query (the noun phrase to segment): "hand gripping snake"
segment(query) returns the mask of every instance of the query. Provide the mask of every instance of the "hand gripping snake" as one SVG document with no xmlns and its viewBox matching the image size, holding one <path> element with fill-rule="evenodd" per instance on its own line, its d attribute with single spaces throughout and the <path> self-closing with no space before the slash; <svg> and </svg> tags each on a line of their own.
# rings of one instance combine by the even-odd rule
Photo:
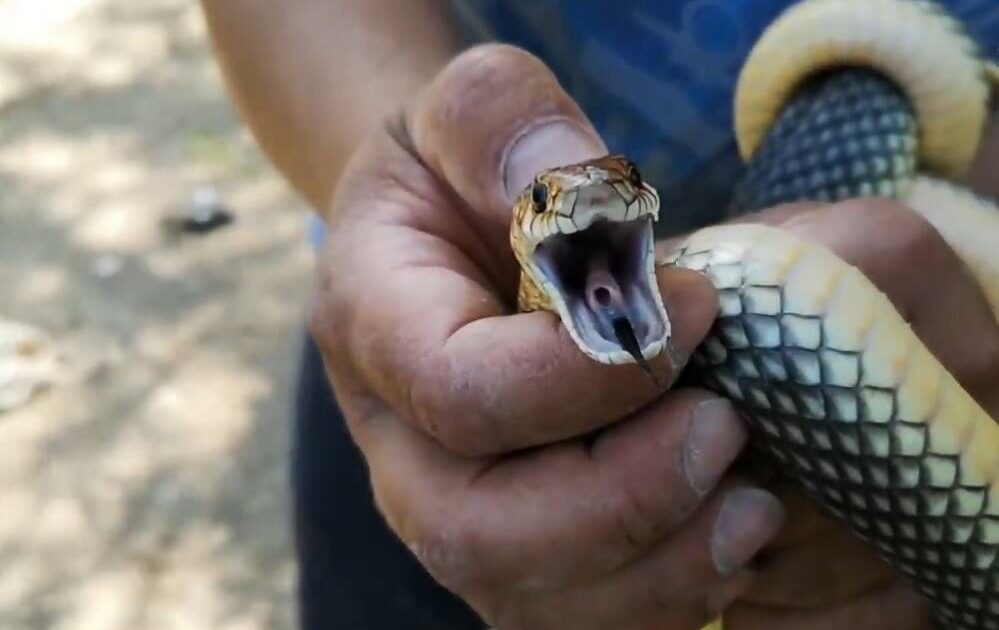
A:
<svg viewBox="0 0 999 630">
<path fill-rule="evenodd" d="M 546 310 L 556 313 L 582 353 L 605 364 L 641 363 L 671 351 L 671 324 L 654 276 L 657 265 L 696 269 L 710 280 L 719 295 L 719 315 L 686 369 L 699 384 L 730 399 L 748 423 L 752 444 L 829 514 L 842 522 L 928 598 L 942 627 L 960 630 L 999 629 L 999 426 L 923 344 L 891 302 L 866 276 L 824 247 L 772 226 L 731 223 L 697 230 L 662 260 L 656 260 L 653 225 L 659 218 L 659 195 L 625 156 L 606 157 L 540 172 L 514 203 L 510 239 L 522 271 L 518 305 L 521 311 Z M 751 50 L 739 76 L 735 94 L 734 133 L 747 170 L 732 195 L 732 217 L 797 200 L 833 201 L 863 197 L 894 197 L 924 216 L 966 263 L 999 320 L 999 207 L 957 184 L 973 161 L 983 136 L 997 74 L 956 21 L 935 4 L 918 0 L 801 0 L 771 24 Z"/>
</svg>

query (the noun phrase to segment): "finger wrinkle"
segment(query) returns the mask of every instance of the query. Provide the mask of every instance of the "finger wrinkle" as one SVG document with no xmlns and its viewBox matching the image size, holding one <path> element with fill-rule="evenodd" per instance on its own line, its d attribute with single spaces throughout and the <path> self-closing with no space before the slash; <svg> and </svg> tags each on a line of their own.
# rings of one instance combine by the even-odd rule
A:
<svg viewBox="0 0 999 630">
<path fill-rule="evenodd" d="M 471 548 L 466 527 L 457 526 L 452 522 L 430 529 L 423 529 L 434 533 L 406 544 L 428 572 L 444 587 L 457 592 L 462 592 L 478 581 L 482 563 L 475 559 L 476 554 L 468 552 Z"/>
<path fill-rule="evenodd" d="M 612 455 L 607 453 L 604 445 L 607 439 L 614 439 L 614 433 L 608 433 L 597 440 L 590 452 L 595 465 L 603 471 L 610 496 L 604 503 L 613 507 L 619 535 L 617 539 L 623 543 L 620 555 L 629 557 L 629 552 L 644 548 L 657 541 L 674 525 L 681 523 L 695 511 L 699 503 L 699 497 L 693 496 L 686 500 L 680 498 L 686 492 L 674 492 L 670 490 L 670 482 L 674 479 L 683 479 L 678 456 L 660 457 L 654 462 L 654 474 L 637 477 L 626 467 L 617 467 Z M 662 453 L 674 453 L 674 444 L 659 431 L 657 436 L 650 438 L 663 447 L 657 450 Z"/>
<path fill-rule="evenodd" d="M 380 257 L 382 269 L 373 288 L 365 282 L 356 282 L 350 293 L 349 312 L 369 314 L 357 327 L 372 329 L 368 335 L 355 334 L 355 343 L 372 343 L 356 348 L 378 364 L 401 353 L 406 365 L 399 366 L 405 371 L 417 359 L 435 349 L 446 350 L 446 341 L 455 330 L 470 322 L 494 314 L 501 306 L 484 287 L 484 279 L 471 276 L 474 269 L 463 270 L 443 260 L 441 253 L 447 246 L 440 246 L 430 238 L 428 248 L 415 248 L 413 239 L 400 239 L 400 245 L 407 242 L 410 247 L 392 250 Z M 478 295 L 480 299 L 455 304 L 453 310 L 430 299 L 411 303 L 408 308 L 401 308 L 397 302 L 400 292 L 419 291 L 420 284 L 425 284 L 429 291 L 440 286 L 448 298 Z M 398 263 L 390 262 L 390 255 L 403 258 Z M 414 348 L 419 350 L 415 357 L 409 354 Z"/>
<path fill-rule="evenodd" d="M 394 139 L 382 137 L 361 147 L 356 158 L 352 162 L 352 168 L 342 176 L 336 190 L 333 203 L 334 209 L 329 218 L 335 225 L 341 217 L 361 216 L 365 218 L 371 215 L 370 208 L 377 207 L 390 191 L 408 192 L 412 199 L 428 202 L 433 201 L 435 180 L 430 171 L 423 167 Z"/>
<path fill-rule="evenodd" d="M 465 457 L 478 457 L 504 450 L 504 436 L 502 423 L 492 410 L 492 396 L 480 387 L 461 370 L 456 370 L 453 358 L 449 356 L 446 350 L 437 350 L 429 353 L 418 363 L 427 367 L 418 370 L 410 385 L 410 409 L 420 427 L 434 427 L 434 437 L 452 453 Z M 480 372 L 478 381 L 483 380 Z"/>
<path fill-rule="evenodd" d="M 617 515 L 617 522 L 621 540 L 624 544 L 622 556 L 628 557 L 634 552 L 642 550 L 655 540 L 664 528 L 662 523 L 657 523 L 646 508 L 638 494 L 631 485 L 626 483 L 622 486 L 623 501 L 619 502 L 620 506 Z"/>
<path fill-rule="evenodd" d="M 473 220 L 472 212 L 465 201 L 445 183 L 441 182 L 441 187 L 435 191 L 404 190 L 393 186 L 387 186 L 384 193 L 385 209 L 394 211 L 368 215 L 360 219 L 380 226 L 409 228 L 415 233 L 424 234 L 438 238 L 437 244 L 454 253 L 460 254 L 460 258 L 469 261 L 480 275 L 488 279 L 491 286 L 512 288 L 519 273 L 516 259 L 506 238 L 490 238 L 481 223 Z M 453 212 L 441 212 L 442 207 L 453 208 Z"/>
<path fill-rule="evenodd" d="M 505 306 L 495 293 L 488 272 L 466 256 L 466 252 L 452 240 L 408 226 L 388 225 L 386 234 L 395 231 L 401 232 L 397 236 L 402 246 L 392 248 L 385 238 L 379 239 L 387 251 L 383 256 L 378 250 L 372 250 L 371 254 L 380 260 L 379 275 L 386 276 L 390 274 L 406 274 L 424 271 L 437 271 L 443 274 L 456 275 L 462 280 L 472 281 L 478 286 L 483 296 L 489 296 L 475 310 L 484 309 L 480 318 L 504 311 Z M 358 288 L 362 291 L 369 291 L 370 287 L 362 285 Z"/>
<path fill-rule="evenodd" d="M 370 166 L 367 177 L 341 191 L 338 205 L 355 210 L 341 214 L 354 220 L 379 225 L 406 226 L 418 231 L 439 236 L 445 241 L 453 243 L 486 273 L 495 271 L 489 263 L 489 258 L 482 255 L 484 251 L 490 251 L 490 243 L 497 239 L 488 239 L 473 220 L 468 207 L 454 188 L 433 169 L 427 167 L 420 154 L 412 152 L 396 138 L 392 138 L 387 147 L 369 160 Z M 441 207 L 454 207 L 456 212 L 440 212 Z M 471 248 L 461 245 L 470 242 L 476 243 Z M 513 255 L 511 250 L 507 255 L 512 261 Z M 357 211 L 366 207 L 366 213 Z"/>
</svg>

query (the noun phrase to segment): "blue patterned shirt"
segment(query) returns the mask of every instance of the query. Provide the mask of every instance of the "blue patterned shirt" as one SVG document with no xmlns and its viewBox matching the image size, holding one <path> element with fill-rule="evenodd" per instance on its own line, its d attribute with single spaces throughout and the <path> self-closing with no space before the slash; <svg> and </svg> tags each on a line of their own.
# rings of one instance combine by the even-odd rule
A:
<svg viewBox="0 0 999 630">
<path fill-rule="evenodd" d="M 522 47 L 545 61 L 587 114 L 612 151 L 626 154 L 637 162 L 644 176 L 658 188 L 673 232 L 717 221 L 742 170 L 732 131 L 732 102 L 736 77 L 750 49 L 766 27 L 790 4 L 791 0 L 450 0 L 452 10 L 467 42 L 501 41 Z M 999 62 L 999 0 L 937 0 L 965 25 L 987 56 Z"/>
<path fill-rule="evenodd" d="M 750 48 L 775 17 L 793 2 L 780 0 L 451 0 L 452 9 L 469 41 L 504 41 L 528 50 L 550 65 L 567 91 L 576 99 L 613 151 L 625 153 L 638 162 L 643 175 L 659 188 L 673 228 L 679 231 L 717 219 L 742 168 L 732 133 L 732 100 L 737 75 Z M 999 61 L 999 0 L 939 0 L 965 26 L 988 56 Z"/>
</svg>

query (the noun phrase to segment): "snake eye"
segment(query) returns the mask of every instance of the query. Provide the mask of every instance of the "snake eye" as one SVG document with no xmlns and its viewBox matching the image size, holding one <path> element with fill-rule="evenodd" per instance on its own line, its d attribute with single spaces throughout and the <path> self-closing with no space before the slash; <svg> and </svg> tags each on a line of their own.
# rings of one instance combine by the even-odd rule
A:
<svg viewBox="0 0 999 630">
<path fill-rule="evenodd" d="M 531 194 L 534 211 L 538 213 L 542 213 L 547 209 L 548 197 L 548 186 L 542 182 L 535 182 L 533 186 Z"/>
</svg>

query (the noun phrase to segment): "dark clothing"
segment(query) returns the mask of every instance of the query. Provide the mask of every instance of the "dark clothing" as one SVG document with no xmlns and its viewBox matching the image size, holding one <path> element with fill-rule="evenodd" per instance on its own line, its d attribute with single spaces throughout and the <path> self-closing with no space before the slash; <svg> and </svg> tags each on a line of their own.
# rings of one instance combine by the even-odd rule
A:
<svg viewBox="0 0 999 630">
<path fill-rule="evenodd" d="M 296 400 L 296 418 L 292 473 L 296 540 L 300 574 L 301 628 L 314 630 L 482 630 L 486 627 L 461 600 L 437 585 L 389 529 L 373 504 L 365 462 L 349 435 L 327 379 L 315 344 L 308 338 L 303 351 Z"/>
</svg>

